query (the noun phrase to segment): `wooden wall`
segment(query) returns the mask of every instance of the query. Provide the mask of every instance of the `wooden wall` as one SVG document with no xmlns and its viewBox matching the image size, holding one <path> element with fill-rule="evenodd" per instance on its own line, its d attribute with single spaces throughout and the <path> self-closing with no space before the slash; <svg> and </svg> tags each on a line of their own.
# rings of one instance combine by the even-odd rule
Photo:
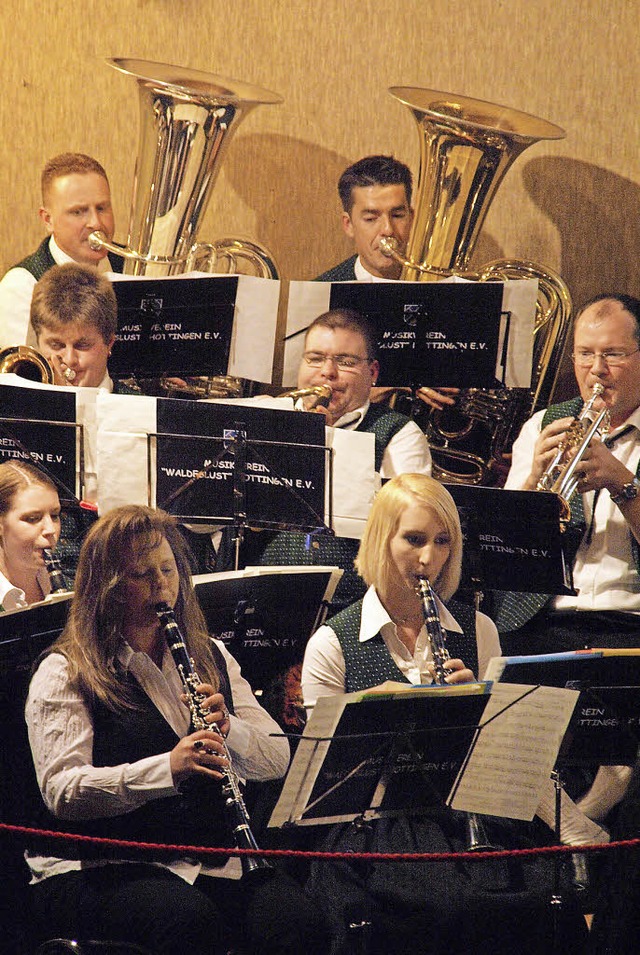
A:
<svg viewBox="0 0 640 955">
<path fill-rule="evenodd" d="M 617 289 L 640 295 L 637 261 L 640 193 L 637 0 L 563 0 L 308 0 L 245 0 L 235 3 L 204 0 L 15 0 L 4 5 L 0 29 L 3 94 L 0 104 L 0 267 L 2 271 L 35 247 L 43 234 L 37 215 L 40 170 L 47 157 L 67 149 L 88 152 L 103 161 L 111 179 L 119 241 L 125 241 L 137 144 L 138 110 L 135 82 L 104 65 L 106 56 L 145 58 L 212 72 L 256 84 L 283 95 L 283 106 L 260 106 L 248 116 L 233 139 L 200 234 L 204 238 L 241 234 L 264 242 L 272 251 L 285 278 L 310 278 L 350 252 L 340 229 L 336 182 L 344 166 L 370 152 L 392 152 L 417 170 L 418 135 L 410 112 L 386 92 L 391 85 L 428 87 L 488 100 L 538 115 L 566 129 L 566 139 L 532 145 L 517 161 L 494 200 L 475 260 L 505 255 L 536 259 L 561 271 L 578 303 L 598 291 Z"/>
</svg>

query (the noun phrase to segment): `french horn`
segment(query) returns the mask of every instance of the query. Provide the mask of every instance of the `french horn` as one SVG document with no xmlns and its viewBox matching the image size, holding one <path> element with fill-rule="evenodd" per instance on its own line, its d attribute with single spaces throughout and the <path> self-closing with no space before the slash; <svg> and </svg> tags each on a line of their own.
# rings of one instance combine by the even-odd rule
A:
<svg viewBox="0 0 640 955">
<path fill-rule="evenodd" d="M 565 282 L 552 270 L 528 261 L 495 260 L 477 271 L 469 271 L 469 262 L 492 201 L 510 166 L 524 150 L 538 141 L 564 138 L 565 131 L 550 122 L 516 110 L 455 94 L 420 88 L 393 87 L 388 91 L 412 112 L 420 134 L 420 161 L 413 222 L 405 256 L 401 254 L 393 237 L 380 239 L 382 251 L 402 264 L 401 281 L 434 281 L 455 275 L 478 281 L 502 281 L 515 278 L 537 278 L 539 290 L 534 331 L 534 351 L 531 389 L 498 390 L 463 389 L 453 416 L 447 411 L 430 411 L 425 428 L 432 452 L 434 477 L 449 483 L 491 484 L 520 425 L 530 414 L 548 404 L 557 379 L 572 312 L 571 298 Z M 478 423 L 489 430 L 490 437 L 484 457 L 464 449 L 465 440 Z"/>
<path fill-rule="evenodd" d="M 206 243 L 197 241 L 201 219 L 206 211 L 218 173 L 234 132 L 251 110 L 261 104 L 281 104 L 282 97 L 259 87 L 199 71 L 144 60 L 115 58 L 106 61 L 109 66 L 136 80 L 139 97 L 139 137 L 127 243 L 124 247 L 112 242 L 100 231 L 93 232 L 89 240 L 92 248 L 105 250 L 123 258 L 125 275 L 170 276 L 193 270 L 223 273 L 249 271 L 260 277 L 278 278 L 278 271 L 270 251 L 255 242 L 234 238 L 226 238 Z M 214 387 L 209 387 L 208 378 L 188 378 L 187 388 L 176 389 L 176 395 L 219 394 L 220 380 L 218 375 Z M 242 390 L 241 379 L 227 379 L 226 394 L 235 394 Z"/>
</svg>

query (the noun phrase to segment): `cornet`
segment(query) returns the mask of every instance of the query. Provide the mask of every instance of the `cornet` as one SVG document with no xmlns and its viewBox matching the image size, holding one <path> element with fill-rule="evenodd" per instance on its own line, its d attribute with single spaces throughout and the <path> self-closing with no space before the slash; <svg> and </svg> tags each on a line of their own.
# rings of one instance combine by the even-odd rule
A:
<svg viewBox="0 0 640 955">
<path fill-rule="evenodd" d="M 579 415 L 575 418 L 559 444 L 556 454 L 538 482 L 536 489 L 540 491 L 549 491 L 559 496 L 561 507 L 561 520 L 565 522 L 569 521 L 571 514 L 569 502 L 575 493 L 580 480 L 579 466 L 590 443 L 595 436 L 606 434 L 610 428 L 609 411 L 606 406 L 599 412 L 594 412 L 594 405 L 604 392 L 604 386 L 599 382 L 593 385 L 592 393 Z"/>
</svg>

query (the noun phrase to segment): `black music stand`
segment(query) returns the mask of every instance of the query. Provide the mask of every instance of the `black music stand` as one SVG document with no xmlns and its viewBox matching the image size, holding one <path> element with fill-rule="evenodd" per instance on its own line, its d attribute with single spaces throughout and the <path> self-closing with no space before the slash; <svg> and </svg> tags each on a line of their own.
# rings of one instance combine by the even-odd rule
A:
<svg viewBox="0 0 640 955">
<path fill-rule="evenodd" d="M 458 809 L 531 819 L 558 750 L 560 737 L 549 742 L 545 757 L 534 756 L 540 792 L 527 793 L 527 808 L 516 807 L 513 794 L 520 784 L 517 764 L 508 756 L 514 746 L 514 721 L 530 718 L 537 687 L 519 686 L 493 699 L 489 684 L 468 684 L 463 688 L 441 687 L 407 687 L 386 693 L 374 691 L 319 698 L 301 738 L 284 787 L 268 826 L 309 825 L 371 819 L 400 813 L 419 814 L 448 803 Z M 490 789 L 478 795 L 473 782 L 464 792 L 464 774 L 484 775 L 484 761 L 490 753 L 488 763 L 496 768 Z M 575 693 L 563 697 L 565 726 L 575 700 Z M 531 728 L 531 736 L 547 732 L 547 727 Z M 528 775 L 522 792 L 532 785 L 532 776 Z M 374 726 L 394 727 L 375 732 Z M 533 758 L 526 771 L 531 774 L 534 764 Z M 384 709 L 384 724 L 380 718 L 380 710 Z M 498 753 L 504 763 L 498 767 Z"/>
<path fill-rule="evenodd" d="M 156 468 L 158 506 L 176 515 L 183 524 L 233 525 L 236 544 L 236 568 L 240 545 L 247 527 L 277 530 L 305 530 L 311 533 L 331 533 L 331 486 L 332 464 L 330 452 L 325 445 L 325 417 L 310 413 L 288 411 L 244 403 L 175 401 L 166 399 L 157 401 Z M 325 501 L 329 514 L 329 523 L 324 523 Z M 325 482 L 327 478 L 330 491 L 326 493 Z"/>
<path fill-rule="evenodd" d="M 332 567 L 305 567 L 280 568 L 262 567 L 248 567 L 241 571 L 194 576 L 193 583 L 211 635 L 221 639 L 241 666 L 243 674 L 255 692 L 264 694 L 273 687 L 273 683 L 295 665 L 301 664 L 307 640 L 323 621 L 342 571 Z"/>
<path fill-rule="evenodd" d="M 563 770 L 575 766 L 596 767 L 600 765 L 635 765 L 640 741 L 640 648 L 633 650 L 597 650 L 571 651 L 562 653 L 494 658 L 490 662 L 486 678 L 519 684 L 524 679 L 542 685 L 577 689 L 580 696 L 559 751 L 554 778 L 556 790 L 555 829 L 557 843 L 561 845 Z M 561 876 L 561 862 L 559 854 L 556 858 L 554 904 L 557 910 L 562 907 Z"/>
<path fill-rule="evenodd" d="M 559 753 L 558 762 L 559 767 L 609 765 L 635 765 L 640 739 L 640 647 L 635 650 L 599 649 L 548 654 L 494 658 L 490 663 L 486 678 L 512 683 L 530 682 L 548 686 L 573 688 L 581 693 Z"/>
<path fill-rule="evenodd" d="M 565 541 L 560 519 L 560 507 L 558 495 L 534 491 L 516 491 L 457 484 L 447 485 L 459 511 L 464 540 L 462 587 L 478 594 L 490 590 L 548 594 L 573 594 L 570 563 L 565 554 Z"/>
</svg>

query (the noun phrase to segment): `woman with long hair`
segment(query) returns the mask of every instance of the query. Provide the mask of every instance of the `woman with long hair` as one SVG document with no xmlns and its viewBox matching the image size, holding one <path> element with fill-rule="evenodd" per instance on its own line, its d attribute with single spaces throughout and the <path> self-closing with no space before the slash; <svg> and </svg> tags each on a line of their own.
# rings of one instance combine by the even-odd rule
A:
<svg viewBox="0 0 640 955">
<path fill-rule="evenodd" d="M 167 850 L 152 858 L 119 846 L 104 856 L 95 846 L 86 856 L 74 843 L 64 857 L 29 852 L 34 920 L 37 937 L 57 935 L 135 942 L 157 955 L 216 955 L 241 942 L 243 952 L 291 955 L 300 951 L 326 952 L 325 928 L 299 886 L 276 869 L 263 879 L 242 879 L 239 859 L 198 853 L 198 846 L 230 847 L 231 839 L 221 784 L 230 756 L 237 776 L 258 781 L 282 777 L 288 767 L 289 747 L 277 725 L 259 705 L 237 664 L 221 642 L 211 640 L 191 582 L 187 550 L 174 518 L 161 511 L 130 504 L 104 514 L 89 531 L 80 554 L 75 593 L 66 628 L 32 677 L 26 709 L 30 743 L 43 802 L 42 827 L 131 841 L 195 847 L 189 851 Z M 166 624 L 159 615 L 161 605 L 171 611 L 201 683 L 194 687 L 206 725 L 194 728 L 182 680 L 168 646 Z"/>
</svg>

